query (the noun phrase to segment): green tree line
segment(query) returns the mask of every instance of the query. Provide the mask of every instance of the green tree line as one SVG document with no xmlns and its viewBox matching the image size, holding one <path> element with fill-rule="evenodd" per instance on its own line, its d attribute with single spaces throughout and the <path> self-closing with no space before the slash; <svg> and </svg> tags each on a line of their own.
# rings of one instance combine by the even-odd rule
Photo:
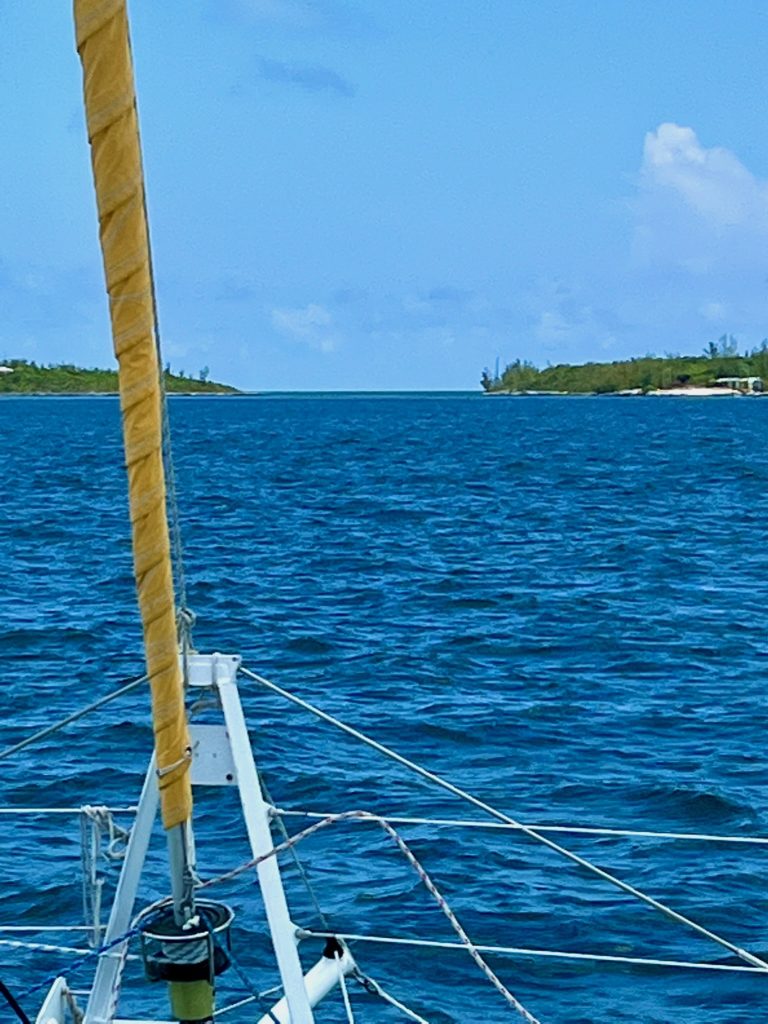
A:
<svg viewBox="0 0 768 1024">
<path fill-rule="evenodd" d="M 13 372 L 0 372 L 0 394 L 57 394 L 116 393 L 118 389 L 117 371 L 93 368 L 86 369 L 69 364 L 39 365 L 35 362 L 21 359 L 3 360 L 0 366 L 10 368 Z M 170 393 L 237 393 L 237 389 L 208 379 L 208 367 L 203 368 L 197 377 L 185 376 L 183 370 L 175 374 L 170 372 L 170 367 L 166 366 L 164 376 L 166 390 Z"/>
<path fill-rule="evenodd" d="M 610 362 L 592 362 L 580 365 L 560 364 L 540 369 L 530 362 L 518 359 L 506 366 L 498 377 L 491 376 L 487 369 L 482 372 L 481 385 L 488 392 L 552 391 L 605 394 L 628 389 L 654 390 L 684 385 L 707 386 L 720 377 L 761 377 L 768 385 L 768 338 L 755 348 L 740 355 L 736 339 L 731 335 L 724 335 L 716 342 L 711 342 L 700 356 L 667 355 L 662 357 L 652 355 Z"/>
</svg>

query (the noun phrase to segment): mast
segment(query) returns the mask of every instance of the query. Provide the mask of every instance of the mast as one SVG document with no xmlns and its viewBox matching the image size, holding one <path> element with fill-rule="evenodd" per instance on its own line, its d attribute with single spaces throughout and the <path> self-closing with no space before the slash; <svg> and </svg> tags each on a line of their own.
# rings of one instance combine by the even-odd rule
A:
<svg viewBox="0 0 768 1024">
<path fill-rule="evenodd" d="M 192 875 L 189 869 L 192 804 L 190 773 L 191 749 L 186 716 L 176 621 L 162 450 L 162 401 L 155 304 L 133 71 L 125 0 L 74 0 L 77 47 L 83 67 L 85 106 L 99 221 L 99 231 L 109 303 L 114 350 L 119 366 L 119 385 L 128 486 L 135 577 L 152 699 L 152 712 L 162 817 L 168 836 L 172 890 L 177 921 L 181 926 L 193 913 Z"/>
<path fill-rule="evenodd" d="M 202 900 L 195 911 L 193 867 L 191 749 L 177 631 L 163 461 L 163 406 L 154 291 L 133 71 L 125 0 L 74 0 L 77 47 L 83 67 L 85 105 L 114 348 L 117 357 L 136 585 L 151 689 L 155 752 L 152 771 L 156 777 L 169 852 L 172 898 L 167 917 L 157 906 L 142 927 L 143 958 L 149 978 L 168 982 L 172 1016 L 186 1024 L 210 1024 L 214 1015 L 215 977 L 229 966 L 228 947 L 215 948 L 215 932 L 229 929 L 233 913 L 224 905 Z M 262 797 L 233 676 L 240 658 L 204 657 L 212 674 L 208 682 L 219 685 L 233 761 L 227 784 L 236 776 L 254 857 L 271 851 L 268 808 Z M 296 929 L 291 920 L 275 859 L 260 864 L 257 871 L 292 1024 L 312 1024 L 313 1017 L 297 947 Z M 107 937 L 120 935 L 131 912 L 151 827 L 153 793 L 146 784 L 141 801 L 141 827 L 133 835 L 108 927 Z M 122 961 L 100 960 L 86 1016 L 93 1024 L 112 1022 Z M 217 678 L 219 660 L 230 667 L 231 680 Z M 219 914 L 220 926 L 209 916 Z"/>
</svg>

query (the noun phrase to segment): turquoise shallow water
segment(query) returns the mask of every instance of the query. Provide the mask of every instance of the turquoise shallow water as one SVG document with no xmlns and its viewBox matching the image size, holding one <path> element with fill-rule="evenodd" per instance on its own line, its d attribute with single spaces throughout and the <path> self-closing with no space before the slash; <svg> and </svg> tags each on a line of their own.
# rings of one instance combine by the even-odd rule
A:
<svg viewBox="0 0 768 1024">
<path fill-rule="evenodd" d="M 582 399 L 497 399 L 445 395 L 230 398 L 171 401 L 189 588 L 199 648 L 243 652 L 246 663 L 526 821 L 749 835 L 767 833 L 768 761 L 765 723 L 768 533 L 767 403 Z M 110 399 L 4 399 L 0 404 L 2 501 L 0 631 L 5 706 L 0 741 L 5 746 L 141 671 L 128 539 L 117 403 Z M 528 947 L 703 960 L 721 960 L 719 950 L 517 835 L 405 826 L 403 832 L 477 941 Z M 761 1018 L 768 1010 L 768 978 L 496 957 L 492 966 L 544 1024 L 631 1022 L 729 1024 Z M 276 800 L 291 807 L 476 817 L 480 815 L 245 682 L 244 697 L 260 764 Z M 766 847 L 663 840 L 568 837 L 567 845 L 746 948 L 768 953 Z M 47 806 L 134 802 L 151 744 L 144 694 L 137 694 L 0 766 L 4 806 Z M 324 910 L 338 930 L 451 939 L 453 934 L 389 841 L 366 825 L 327 829 L 301 849 Z M 74 818 L 0 819 L 0 925 L 80 921 L 78 824 Z M 463 953 L 400 950 L 358 945 L 360 963 L 435 1024 L 516 1019 Z M 213 874 L 246 859 L 246 847 L 232 793 L 199 801 L 200 873 Z M 251 882 L 242 878 L 221 894 L 238 909 L 237 953 L 257 984 L 266 988 L 275 978 Z M 21 993 L 72 958 L 0 946 L 3 981 Z M 163 992 L 142 988 L 131 965 L 124 1009 L 164 1014 Z M 286 865 L 295 920 L 312 926 L 318 919 L 292 867 Z M 352 990 L 360 1021 L 398 1020 L 397 1013 Z M 143 892 L 147 901 L 164 893 L 160 835 Z M 343 1020 L 340 1002 L 319 1010 L 318 1021 Z M 238 979 L 227 976 L 221 1001 L 237 998 Z M 253 1021 L 246 1011 L 222 1019 Z"/>
</svg>

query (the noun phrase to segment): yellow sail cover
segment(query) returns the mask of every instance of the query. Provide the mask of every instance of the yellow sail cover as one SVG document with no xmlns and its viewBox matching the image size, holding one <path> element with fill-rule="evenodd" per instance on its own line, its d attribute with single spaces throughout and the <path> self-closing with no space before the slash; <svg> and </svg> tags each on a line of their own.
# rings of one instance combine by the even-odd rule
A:
<svg viewBox="0 0 768 1024">
<path fill-rule="evenodd" d="M 179 659 L 162 453 L 161 397 L 147 223 L 132 64 L 125 0 L 74 0 L 77 47 L 83 67 L 85 103 L 98 210 L 101 243 L 110 308 L 114 348 L 119 365 L 119 381 L 128 482 L 135 573 L 152 695 L 153 718 L 163 821 L 166 829 L 181 824 L 191 816 L 190 748 Z"/>
</svg>

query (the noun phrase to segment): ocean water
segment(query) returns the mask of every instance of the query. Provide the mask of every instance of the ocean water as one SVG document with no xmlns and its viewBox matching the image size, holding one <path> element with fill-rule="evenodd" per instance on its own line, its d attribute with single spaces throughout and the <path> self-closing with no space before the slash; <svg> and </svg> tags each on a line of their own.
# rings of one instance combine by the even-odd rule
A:
<svg viewBox="0 0 768 1024">
<path fill-rule="evenodd" d="M 526 822 L 747 836 L 768 834 L 768 737 L 765 694 L 768 671 L 768 403 L 412 395 L 172 399 L 171 410 L 190 603 L 197 614 L 198 649 L 241 652 L 246 664 Z M 0 627 L 4 700 L 0 744 L 9 744 L 141 673 L 140 636 L 134 604 L 117 402 L 112 399 L 6 399 L 0 402 L 2 497 Z M 403 825 L 404 836 L 477 942 L 527 948 L 730 963 L 725 952 L 522 836 L 497 830 Z M 736 1024 L 768 1017 L 768 978 L 759 975 L 496 955 L 488 958 L 506 984 L 544 1024 Z M 242 690 L 258 761 L 275 801 L 288 808 L 483 819 L 481 814 L 244 679 Z M 767 846 L 667 839 L 558 835 L 563 844 L 743 947 L 768 955 Z M 136 801 L 151 743 L 146 694 L 137 692 L 0 765 L 3 807 L 64 807 L 103 803 L 124 807 Z M 453 941 L 451 928 L 391 841 L 373 825 L 331 826 L 298 848 L 321 909 L 336 931 Z M 78 818 L 0 815 L 0 927 L 82 922 Z M 433 1024 L 518 1019 L 463 951 L 403 948 L 360 942 L 354 948 L 361 966 Z M 248 859 L 233 792 L 200 796 L 197 831 L 200 874 L 208 877 Z M 243 875 L 217 893 L 238 911 L 235 952 L 253 985 L 264 989 L 277 982 L 254 883 Z M 41 994 L 28 991 L 78 958 L 74 955 L 0 945 L 1 976 L 33 1016 Z M 162 988 L 148 987 L 131 961 L 124 988 L 123 1014 L 167 1016 Z M 319 928 L 319 917 L 290 858 L 283 858 L 290 902 L 298 924 Z M 157 831 L 142 892 L 144 903 L 164 894 L 163 840 Z M 356 1020 L 385 1023 L 402 1017 L 352 984 Z M 244 987 L 233 971 L 221 981 L 220 1006 L 241 998 Z M 318 1022 L 346 1019 L 338 996 L 317 1010 Z M 254 1022 L 259 1014 L 250 1006 L 221 1019 Z M 90 964 L 73 976 L 74 987 L 89 987 Z M 73 932 L 53 939 L 79 948 L 85 936 Z M 118 868 L 106 863 L 106 903 Z M 321 945 L 302 947 L 308 965 Z"/>
</svg>

